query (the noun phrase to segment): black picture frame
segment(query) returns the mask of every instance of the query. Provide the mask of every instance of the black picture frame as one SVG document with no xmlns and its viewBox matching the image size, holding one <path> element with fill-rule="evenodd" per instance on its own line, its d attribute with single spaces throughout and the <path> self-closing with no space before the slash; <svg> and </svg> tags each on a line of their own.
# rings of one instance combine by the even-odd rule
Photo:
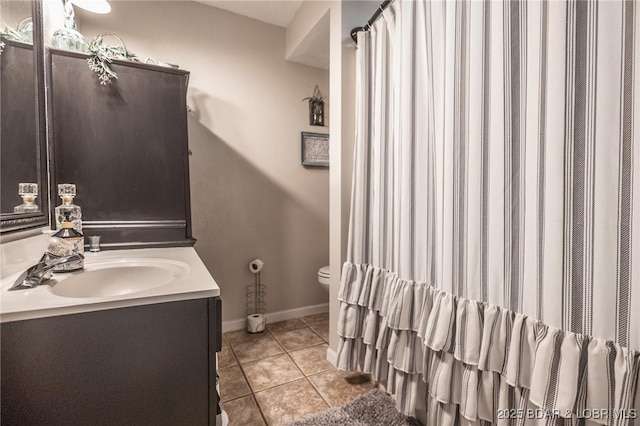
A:
<svg viewBox="0 0 640 426">
<path fill-rule="evenodd" d="M 329 134 L 306 132 L 301 132 L 301 162 L 304 167 L 329 167 L 330 163 L 329 154 Z"/>
</svg>

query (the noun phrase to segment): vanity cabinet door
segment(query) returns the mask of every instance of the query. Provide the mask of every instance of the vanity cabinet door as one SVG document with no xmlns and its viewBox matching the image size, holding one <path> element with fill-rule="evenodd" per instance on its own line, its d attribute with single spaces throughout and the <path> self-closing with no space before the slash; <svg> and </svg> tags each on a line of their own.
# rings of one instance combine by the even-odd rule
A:
<svg viewBox="0 0 640 426">
<path fill-rule="evenodd" d="M 215 425 L 216 394 L 215 389 L 215 352 L 209 349 L 218 347 L 220 323 L 214 324 L 219 316 L 219 297 L 149 305 L 6 323 L 1 325 L 1 425 Z"/>
</svg>

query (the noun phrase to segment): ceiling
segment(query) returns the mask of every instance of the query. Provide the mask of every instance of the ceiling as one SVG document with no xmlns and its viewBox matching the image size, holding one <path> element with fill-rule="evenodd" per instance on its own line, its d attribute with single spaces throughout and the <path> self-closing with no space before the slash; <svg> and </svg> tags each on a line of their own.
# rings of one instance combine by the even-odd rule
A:
<svg viewBox="0 0 640 426">
<path fill-rule="evenodd" d="M 271 24 L 286 28 L 291 22 L 304 0 L 193 0 L 199 3 L 214 7 Z M 286 60 L 328 70 L 329 66 L 329 16 L 327 12 L 309 31 L 290 54 Z"/>
<path fill-rule="evenodd" d="M 286 28 L 303 2 L 303 0 L 271 0 L 267 1 L 263 0 L 194 0 L 200 3 L 218 8 L 268 23 Z"/>
</svg>

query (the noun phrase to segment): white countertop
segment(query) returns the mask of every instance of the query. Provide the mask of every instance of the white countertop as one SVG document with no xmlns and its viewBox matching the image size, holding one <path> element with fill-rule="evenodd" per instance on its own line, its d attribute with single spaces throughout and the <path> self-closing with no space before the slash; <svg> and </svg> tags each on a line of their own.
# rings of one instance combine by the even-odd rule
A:
<svg viewBox="0 0 640 426">
<path fill-rule="evenodd" d="M 85 253 L 85 268 L 89 273 L 82 271 L 54 275 L 52 280 L 32 289 L 8 291 L 20 273 L 30 266 L 35 264 L 46 248 L 48 239 L 38 235 L 30 244 L 39 250 L 30 249 L 26 251 L 24 242 L 7 248 L 11 242 L 2 246 L 2 281 L 0 281 L 0 322 L 6 322 L 118 308 L 219 296 L 221 290 L 193 248 L 183 247 L 102 251 L 98 253 Z M 131 261 L 143 263 L 155 262 L 159 264 L 163 262 L 178 271 L 169 282 L 159 286 L 127 294 L 104 297 L 66 297 L 55 294 L 52 290 L 55 284 L 71 277 L 83 278 L 82 273 L 89 280 L 93 271 L 104 265 L 112 265 Z"/>
</svg>

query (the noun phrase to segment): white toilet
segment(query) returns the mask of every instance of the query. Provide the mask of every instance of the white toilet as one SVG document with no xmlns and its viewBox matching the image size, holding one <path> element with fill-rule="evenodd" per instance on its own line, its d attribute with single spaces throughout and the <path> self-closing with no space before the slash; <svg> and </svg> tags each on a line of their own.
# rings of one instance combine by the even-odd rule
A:
<svg viewBox="0 0 640 426">
<path fill-rule="evenodd" d="M 329 265 L 321 267 L 318 271 L 318 281 L 323 288 L 328 292 L 329 291 L 330 279 L 330 269 Z"/>
</svg>

